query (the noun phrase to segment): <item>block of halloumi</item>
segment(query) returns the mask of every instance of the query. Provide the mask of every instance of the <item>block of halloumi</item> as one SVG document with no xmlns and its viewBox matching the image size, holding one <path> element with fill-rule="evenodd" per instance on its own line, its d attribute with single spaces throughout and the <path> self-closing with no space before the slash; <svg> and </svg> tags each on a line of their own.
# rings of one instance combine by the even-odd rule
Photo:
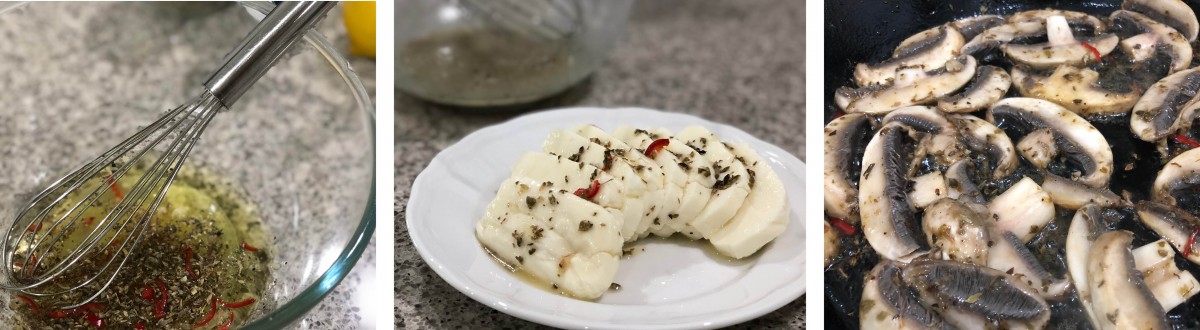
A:
<svg viewBox="0 0 1200 330">
<path fill-rule="evenodd" d="M 642 216 L 642 206 L 638 200 L 629 200 L 625 198 L 624 187 L 621 182 L 599 168 L 579 162 L 572 161 L 568 158 L 544 153 L 526 152 L 514 165 L 512 171 L 512 177 L 525 178 L 546 182 L 557 188 L 562 188 L 572 193 L 578 189 L 587 189 L 594 183 L 599 183 L 599 192 L 590 200 L 604 207 L 622 210 L 622 223 L 627 222 L 639 223 Z M 634 231 L 622 232 L 622 237 L 636 235 Z"/>
<path fill-rule="evenodd" d="M 623 225 L 622 234 L 626 241 L 631 241 L 640 237 L 641 228 L 648 227 L 651 220 L 649 216 L 651 210 L 656 208 L 661 198 L 661 193 L 656 190 L 652 191 L 647 186 L 651 186 L 622 155 L 627 150 L 611 149 L 594 142 L 571 131 L 555 130 L 546 139 L 543 143 L 543 150 L 548 153 L 591 166 L 602 170 L 621 183 L 624 188 L 624 203 L 622 210 L 631 214 L 638 214 L 642 216 L 635 218 L 627 218 Z"/>
<path fill-rule="evenodd" d="M 750 191 L 741 207 L 729 221 L 709 239 L 716 250 L 724 255 L 739 259 L 753 254 L 780 235 L 787 228 L 789 208 L 783 183 L 767 162 L 763 160 L 758 153 L 745 144 L 729 143 L 728 146 L 738 161 L 744 164 L 749 175 L 748 183 Z"/>
<path fill-rule="evenodd" d="M 617 270 L 623 242 L 620 235 L 620 211 L 603 207 L 574 195 L 568 190 L 553 188 L 551 183 L 521 178 L 510 178 L 502 183 L 499 190 L 475 228 L 477 238 L 495 256 L 516 270 L 526 272 L 534 278 L 547 282 L 565 294 L 585 299 L 597 298 L 609 289 Z"/>
<path fill-rule="evenodd" d="M 716 180 L 712 187 L 712 196 L 701 212 L 689 223 L 706 238 L 712 238 L 722 226 L 726 224 L 741 207 L 749 192 L 749 175 L 745 167 L 728 148 L 712 133 L 700 126 L 690 126 L 675 134 L 675 138 L 685 143 L 713 164 L 711 173 Z"/>
<path fill-rule="evenodd" d="M 646 206 L 644 210 L 642 222 L 638 226 L 638 238 L 647 237 L 652 229 L 662 232 L 665 225 L 659 218 L 662 209 L 674 206 L 664 205 L 668 199 L 665 195 L 666 179 L 660 165 L 598 127 L 593 125 L 583 125 L 575 128 L 574 132 L 596 144 L 603 146 L 612 157 L 611 168 L 616 169 L 618 164 L 624 163 L 638 177 L 644 182 L 646 189 L 642 194 Z M 617 172 L 610 172 L 612 174 L 617 177 Z"/>
</svg>

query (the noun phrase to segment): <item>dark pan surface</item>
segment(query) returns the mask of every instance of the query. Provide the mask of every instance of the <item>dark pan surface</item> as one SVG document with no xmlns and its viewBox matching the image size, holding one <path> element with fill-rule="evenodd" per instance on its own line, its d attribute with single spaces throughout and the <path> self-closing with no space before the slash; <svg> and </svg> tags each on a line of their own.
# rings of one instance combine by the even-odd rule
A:
<svg viewBox="0 0 1200 330">
<path fill-rule="evenodd" d="M 955 1 L 917 0 L 913 1 L 845 0 L 825 3 L 825 100 L 824 122 L 830 122 L 839 111 L 833 101 L 833 93 L 838 87 L 850 85 L 853 65 L 862 62 L 879 62 L 887 58 L 899 42 L 911 35 L 934 26 L 958 19 L 984 14 L 1009 14 L 1026 10 L 1050 8 L 1080 11 L 1103 18 L 1120 7 L 1120 1 L 981 1 L 977 0 Z M 855 235 L 841 239 L 838 257 L 825 273 L 826 328 L 858 328 L 858 307 L 863 277 L 880 260 L 859 232 Z M 1094 122 L 1113 148 L 1115 171 L 1110 188 L 1118 194 L 1126 193 L 1135 201 L 1147 198 L 1150 185 L 1164 160 L 1160 159 L 1153 145 L 1136 139 L 1129 133 L 1128 118 L 1115 118 L 1102 123 Z M 1030 249 L 1048 251 L 1042 255 L 1062 255 L 1063 243 L 1072 212 L 1061 212 L 1055 221 L 1030 243 Z M 1073 300 L 1051 302 L 1056 321 L 1051 321 L 1050 329 L 1083 329 L 1087 327 L 1078 303 Z M 1200 298 L 1194 298 L 1184 305 L 1175 308 L 1168 315 L 1175 329 L 1200 329 Z M 1130 210 L 1126 210 L 1120 228 L 1135 232 L 1135 246 L 1158 240 L 1158 236 L 1140 224 Z M 1043 258 L 1043 263 L 1053 274 L 1066 274 L 1062 258 Z M 1200 277 L 1200 268 L 1177 255 L 1176 265 Z M 1196 11 L 1200 14 L 1200 0 L 1184 0 Z M 1057 316 L 1075 314 L 1078 318 Z"/>
</svg>

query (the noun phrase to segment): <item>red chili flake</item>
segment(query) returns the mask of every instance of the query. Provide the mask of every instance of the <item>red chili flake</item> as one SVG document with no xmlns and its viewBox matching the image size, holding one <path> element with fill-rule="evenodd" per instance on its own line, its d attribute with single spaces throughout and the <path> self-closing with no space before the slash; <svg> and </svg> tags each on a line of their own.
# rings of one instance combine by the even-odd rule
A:
<svg viewBox="0 0 1200 330">
<path fill-rule="evenodd" d="M 140 295 L 143 300 L 150 301 L 154 299 L 154 292 L 153 288 L 148 285 L 142 289 L 141 295 Z"/>
<path fill-rule="evenodd" d="M 833 217 L 828 217 L 830 224 L 836 229 L 840 232 L 845 235 L 854 235 L 856 232 L 856 228 L 851 224 L 839 218 Z"/>
<path fill-rule="evenodd" d="M 103 304 L 98 303 L 94 302 L 90 302 L 80 307 L 81 309 L 93 312 L 100 312 L 104 310 L 105 308 Z"/>
<path fill-rule="evenodd" d="M 139 323 L 136 323 L 134 328 L 137 330 L 143 330 L 145 329 L 145 325 L 141 322 L 137 322 Z"/>
<path fill-rule="evenodd" d="M 245 242 L 242 243 L 242 248 L 248 251 L 253 252 L 257 252 L 260 250 L 259 249 Z"/>
<path fill-rule="evenodd" d="M 185 267 L 188 274 L 190 278 L 194 279 L 198 278 L 198 276 L 193 269 L 191 261 L 193 255 L 193 251 L 190 247 L 185 249 L 184 253 L 185 255 Z"/>
<path fill-rule="evenodd" d="M 74 313 L 74 310 L 69 310 L 57 309 L 47 313 L 47 317 L 55 319 L 62 318 L 64 318 L 70 316 Z"/>
<path fill-rule="evenodd" d="M 214 318 L 216 311 L 216 306 L 217 298 L 213 297 L 210 301 L 210 311 L 206 315 L 204 319 L 196 323 L 195 322 L 195 327 L 201 327 L 207 324 Z"/>
<path fill-rule="evenodd" d="M 18 299 L 29 305 L 32 310 L 33 310 L 35 314 L 40 314 L 40 310 L 38 306 L 30 297 L 21 295 L 17 295 Z"/>
<path fill-rule="evenodd" d="M 1094 47 L 1088 43 L 1086 42 L 1081 42 L 1082 46 L 1086 48 L 1093 54 L 1099 64 L 1103 62 L 1100 52 Z"/>
<path fill-rule="evenodd" d="M 91 311 L 86 311 L 85 318 L 87 319 L 88 323 L 98 328 L 103 329 L 104 327 L 104 320 Z"/>
<path fill-rule="evenodd" d="M 31 267 L 36 267 L 38 264 L 38 260 L 35 255 L 30 254 L 29 260 L 32 265 Z M 23 269 L 25 264 L 24 264 L 20 262 L 14 262 L 14 267 Z"/>
<path fill-rule="evenodd" d="M 109 186 L 114 195 L 118 199 L 123 199 L 125 195 L 124 193 L 117 184 L 117 183 L 110 175 L 105 177 L 106 182 Z"/>
<path fill-rule="evenodd" d="M 595 196 L 598 192 L 600 188 L 600 184 L 598 180 L 594 180 L 591 186 L 587 188 L 582 188 L 578 189 L 573 193 L 577 196 L 589 200 Z"/>
<path fill-rule="evenodd" d="M 92 225 L 94 222 L 94 217 L 88 217 L 84 219 L 85 224 L 88 225 Z"/>
<path fill-rule="evenodd" d="M 644 153 L 647 156 L 651 158 L 655 157 L 656 154 L 669 144 L 669 139 L 657 139 L 650 144 L 646 149 Z"/>
<path fill-rule="evenodd" d="M 221 330 L 228 330 L 230 326 L 231 326 L 234 319 L 234 313 L 230 312 L 228 320 L 218 328 Z"/>
<path fill-rule="evenodd" d="M 1184 258 L 1188 258 L 1189 254 L 1193 249 L 1193 245 L 1194 245 L 1198 234 L 1200 234 L 1200 227 L 1196 227 L 1192 232 L 1183 248 L 1183 254 Z"/>
<path fill-rule="evenodd" d="M 40 222 L 36 224 L 31 224 L 29 228 L 28 229 L 29 232 L 33 233 L 41 230 L 43 226 L 43 223 Z"/>
<path fill-rule="evenodd" d="M 1200 147 L 1200 142 L 1187 137 L 1181 134 L 1176 134 L 1172 136 L 1172 139 L 1179 143 L 1184 144 L 1189 146 L 1189 149 L 1193 149 L 1199 147 Z"/>
<path fill-rule="evenodd" d="M 160 279 L 155 282 L 160 292 L 161 300 L 154 302 L 154 313 L 153 317 L 156 319 L 160 319 L 166 316 L 166 312 L 165 309 L 168 302 L 168 296 L 167 287 L 164 282 Z"/>
<path fill-rule="evenodd" d="M 251 298 L 242 301 L 236 302 L 229 302 L 221 301 L 221 304 L 225 307 L 235 309 L 243 307 L 248 306 L 255 303 L 257 299 Z"/>
</svg>

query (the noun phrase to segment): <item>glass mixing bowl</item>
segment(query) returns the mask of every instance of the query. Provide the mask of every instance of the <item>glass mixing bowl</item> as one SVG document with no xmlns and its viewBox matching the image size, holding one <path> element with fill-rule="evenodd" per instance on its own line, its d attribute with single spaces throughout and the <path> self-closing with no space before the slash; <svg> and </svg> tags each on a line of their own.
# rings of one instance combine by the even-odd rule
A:
<svg viewBox="0 0 1200 330">
<path fill-rule="evenodd" d="M 395 9 L 396 24 L 395 81 L 397 88 L 420 98 L 443 104 L 472 107 L 489 107 L 529 103 L 558 93 L 579 82 L 599 66 L 622 34 L 627 23 L 632 2 L 628 0 L 589 1 L 582 0 L 413 0 L 400 2 Z"/>
<path fill-rule="evenodd" d="M 266 13 L 270 3 L 221 4 L 119 3 L 32 3 L 0 5 L 0 103 L 0 228 L 8 228 L 19 207 L 34 193 L 157 118 L 161 112 L 187 102 L 201 91 L 201 84 L 256 22 L 243 7 Z M 266 247 L 275 264 L 269 287 L 244 327 L 280 329 L 302 317 L 335 287 L 356 263 L 374 231 L 374 111 L 367 91 L 341 55 L 319 34 L 311 33 L 228 111 L 217 115 L 193 151 L 188 164 L 213 170 L 240 187 L 259 209 L 274 244 Z M 13 311 L 1 306 L 0 324 L 16 325 Z M 11 293 L 0 292 L 0 300 L 13 301 Z M 327 20 L 321 24 L 337 24 L 338 20 Z"/>
</svg>

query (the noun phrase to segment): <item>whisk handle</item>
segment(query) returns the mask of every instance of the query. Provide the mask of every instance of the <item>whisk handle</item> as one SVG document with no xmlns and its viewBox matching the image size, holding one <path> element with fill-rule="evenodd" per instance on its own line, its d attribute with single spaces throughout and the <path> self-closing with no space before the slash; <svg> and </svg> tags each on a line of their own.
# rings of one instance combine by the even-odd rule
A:
<svg viewBox="0 0 1200 330">
<path fill-rule="evenodd" d="M 337 1 L 302 1 L 294 2 L 286 1 L 280 3 L 267 15 L 262 19 L 248 35 L 244 37 L 240 46 L 228 57 L 226 61 L 204 84 L 208 91 L 220 100 L 225 107 L 230 107 L 262 76 L 271 68 L 280 57 L 330 10 L 336 5 Z"/>
</svg>

